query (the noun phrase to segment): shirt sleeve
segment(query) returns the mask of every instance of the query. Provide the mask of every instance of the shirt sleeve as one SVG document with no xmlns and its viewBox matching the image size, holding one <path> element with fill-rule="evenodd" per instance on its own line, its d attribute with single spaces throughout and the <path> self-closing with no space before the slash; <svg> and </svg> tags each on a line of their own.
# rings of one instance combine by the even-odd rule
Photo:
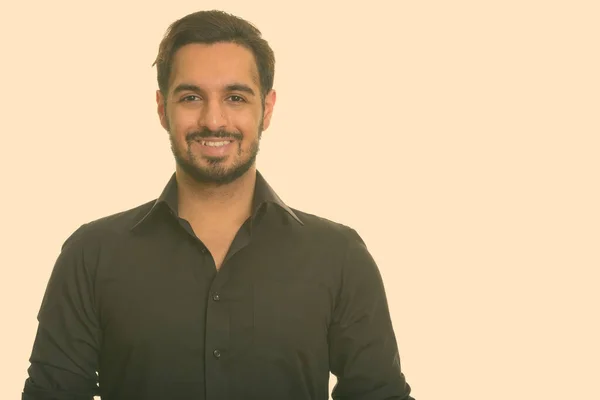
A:
<svg viewBox="0 0 600 400">
<path fill-rule="evenodd" d="M 30 359 L 30 364 L 22 395 L 22 400 L 92 400 L 93 396 L 99 395 L 97 368 L 101 336 L 98 320 L 94 307 L 93 284 L 93 277 L 89 267 L 91 255 L 86 253 L 83 243 L 83 225 L 68 238 L 63 245 L 50 276 L 38 315 L 38 326 Z"/>
<path fill-rule="evenodd" d="M 410 395 L 411 390 L 402 371 L 396 339 L 393 329 L 383 282 L 378 267 L 366 247 L 362 239 L 355 230 L 351 229 L 341 280 L 341 285 L 329 332 L 330 348 L 330 370 L 337 378 L 337 383 L 332 392 L 332 398 L 336 400 L 414 400 Z"/>
</svg>

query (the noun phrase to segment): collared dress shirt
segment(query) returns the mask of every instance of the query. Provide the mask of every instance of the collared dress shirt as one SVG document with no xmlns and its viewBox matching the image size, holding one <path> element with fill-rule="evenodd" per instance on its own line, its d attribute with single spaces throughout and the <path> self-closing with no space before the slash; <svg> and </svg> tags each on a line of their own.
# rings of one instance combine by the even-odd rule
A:
<svg viewBox="0 0 600 400">
<path fill-rule="evenodd" d="M 328 400 L 330 371 L 339 379 L 331 395 L 335 399 L 361 400 L 412 399 L 400 362 L 397 343 L 379 270 L 360 236 L 350 227 L 288 207 L 257 171 L 252 214 L 239 230 L 219 271 L 208 249 L 194 233 L 189 223 L 177 214 L 177 181 L 174 173 L 159 197 L 138 207 L 83 224 L 66 239 L 53 268 L 38 315 L 39 322 L 22 396 L 22 400 L 91 400 L 94 395 L 104 400 L 230 400 L 260 399 L 297 400 Z"/>
</svg>

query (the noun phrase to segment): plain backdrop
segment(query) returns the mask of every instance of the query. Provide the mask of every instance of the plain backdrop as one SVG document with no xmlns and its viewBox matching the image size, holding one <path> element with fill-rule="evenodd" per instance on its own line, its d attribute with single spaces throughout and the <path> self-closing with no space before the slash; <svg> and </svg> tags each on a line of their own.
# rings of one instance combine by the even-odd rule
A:
<svg viewBox="0 0 600 400">
<path fill-rule="evenodd" d="M 0 399 L 19 399 L 37 326 L 36 316 L 50 272 L 64 240 L 82 223 L 136 206 L 157 197 L 175 167 L 167 136 L 155 112 L 156 69 L 151 67 L 167 25 L 190 12 L 219 7 L 255 22 L 274 49 L 277 60 L 275 87 L 279 93 L 272 124 L 263 137 L 258 168 L 289 205 L 354 227 L 365 240 L 383 274 L 405 374 L 416 398 L 476 400 L 525 399 L 600 399 L 598 292 L 600 259 L 599 162 L 600 109 L 599 12 L 598 1 L 302 1 L 95 1 L 3 1 L 0 12 L 1 162 Z"/>
</svg>

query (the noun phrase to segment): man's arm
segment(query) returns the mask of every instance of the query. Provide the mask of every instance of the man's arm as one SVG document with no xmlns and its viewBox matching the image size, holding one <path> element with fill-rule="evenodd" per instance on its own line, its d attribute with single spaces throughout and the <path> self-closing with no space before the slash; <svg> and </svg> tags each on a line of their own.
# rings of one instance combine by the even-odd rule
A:
<svg viewBox="0 0 600 400">
<path fill-rule="evenodd" d="M 336 376 L 338 381 L 332 393 L 332 398 L 342 400 L 415 400 L 410 396 L 411 390 L 401 369 L 398 348 L 391 320 L 383 283 L 379 270 L 360 236 L 351 229 L 342 276 L 341 288 L 329 333 L 330 343 L 330 360 L 331 372 Z"/>
<path fill-rule="evenodd" d="M 86 260 L 91 255 L 85 253 L 82 238 L 83 225 L 66 240 L 55 264 L 45 292 L 38 316 L 39 323 L 30 359 L 30 365 L 22 396 L 22 400 L 90 400 L 98 394 L 97 373 L 98 356 L 101 338 L 99 325 L 94 305 L 93 286 L 93 275 L 87 267 L 92 260 Z"/>
</svg>

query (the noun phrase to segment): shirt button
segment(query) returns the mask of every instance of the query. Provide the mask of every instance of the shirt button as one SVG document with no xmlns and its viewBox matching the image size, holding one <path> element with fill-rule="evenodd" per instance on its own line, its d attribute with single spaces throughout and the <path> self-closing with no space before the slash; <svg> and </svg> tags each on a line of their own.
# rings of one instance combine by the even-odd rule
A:
<svg viewBox="0 0 600 400">
<path fill-rule="evenodd" d="M 213 354 L 215 358 L 220 358 L 221 354 L 219 350 L 215 350 L 214 349 Z"/>
<path fill-rule="evenodd" d="M 220 299 L 220 297 L 218 293 L 213 294 L 213 297 L 212 297 L 214 301 L 219 301 Z"/>
</svg>

